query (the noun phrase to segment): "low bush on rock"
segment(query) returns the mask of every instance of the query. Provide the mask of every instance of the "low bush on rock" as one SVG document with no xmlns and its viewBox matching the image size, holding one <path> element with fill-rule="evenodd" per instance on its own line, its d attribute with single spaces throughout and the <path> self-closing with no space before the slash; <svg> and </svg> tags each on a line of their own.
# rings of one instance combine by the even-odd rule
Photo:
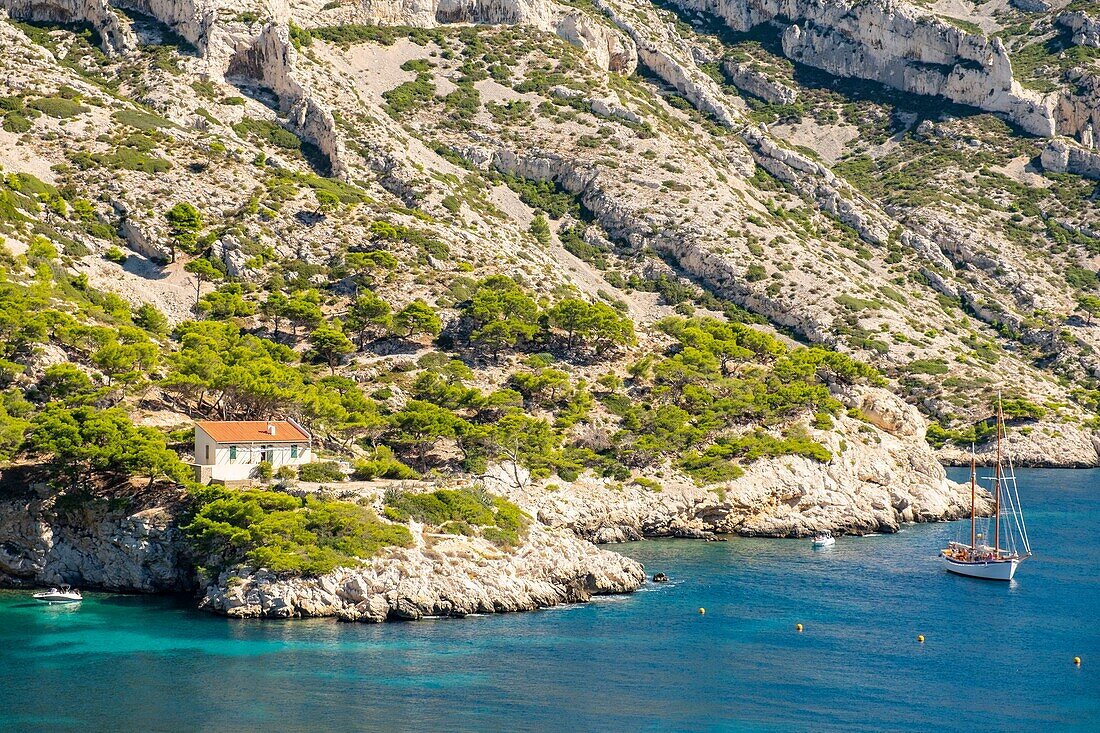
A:
<svg viewBox="0 0 1100 733">
<path fill-rule="evenodd" d="M 299 469 L 298 476 L 301 481 L 310 482 L 343 481 L 346 477 L 338 464 L 334 462 L 316 462 L 302 465 Z"/>
<path fill-rule="evenodd" d="M 518 544 L 527 524 L 527 519 L 516 505 L 502 498 L 493 496 L 483 491 L 469 489 L 453 490 L 440 490 L 419 495 L 395 490 L 387 492 L 385 500 L 385 515 L 392 520 L 404 522 L 413 519 L 433 525 L 445 533 L 472 536 L 479 535 L 499 545 L 509 547 Z"/>
<path fill-rule="evenodd" d="M 75 100 L 61 97 L 43 97 L 29 101 L 27 105 L 49 116 L 57 118 L 69 118 L 88 111 L 90 109 Z"/>
<path fill-rule="evenodd" d="M 214 487 L 207 487 L 192 492 L 198 502 L 192 520 L 182 528 L 208 566 L 221 568 L 243 563 L 275 571 L 311 575 L 323 575 L 340 566 L 355 566 L 387 546 L 409 546 L 413 542 L 407 527 L 382 522 L 370 509 L 345 502 L 321 500 L 311 497 L 301 498 L 277 492 L 257 490 L 237 491 Z"/>
</svg>

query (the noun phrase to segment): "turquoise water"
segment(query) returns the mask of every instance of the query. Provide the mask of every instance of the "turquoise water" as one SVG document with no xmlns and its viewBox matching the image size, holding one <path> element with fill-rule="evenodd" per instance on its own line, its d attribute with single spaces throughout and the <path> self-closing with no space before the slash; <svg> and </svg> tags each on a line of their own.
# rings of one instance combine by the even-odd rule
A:
<svg viewBox="0 0 1100 733">
<path fill-rule="evenodd" d="M 37 606 L 22 592 L 0 591 L 0 729 L 209 731 L 271 729 L 286 732 L 325 730 L 710 730 L 1099 731 L 1100 715 L 1100 472 L 1028 471 L 1020 484 L 1037 557 L 1022 566 L 1012 586 L 948 576 L 936 562 L 937 548 L 957 534 L 959 524 L 911 526 L 898 535 L 839 539 L 835 548 L 814 552 L 806 541 L 732 539 L 726 543 L 650 540 L 620 549 L 671 576 L 671 583 L 581 606 L 535 613 L 369 626 L 323 621 L 232 621 L 192 612 L 182 600 L 92 594 L 79 608 Z"/>
</svg>

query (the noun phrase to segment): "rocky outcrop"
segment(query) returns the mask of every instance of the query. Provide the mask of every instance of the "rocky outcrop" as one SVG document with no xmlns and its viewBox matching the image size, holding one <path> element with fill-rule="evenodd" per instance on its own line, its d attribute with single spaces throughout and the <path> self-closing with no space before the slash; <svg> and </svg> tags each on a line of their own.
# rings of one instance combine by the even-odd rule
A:
<svg viewBox="0 0 1100 733">
<path fill-rule="evenodd" d="M 239 40 L 224 72 L 228 77 L 236 76 L 254 80 L 262 86 L 270 90 L 278 97 L 281 113 L 287 117 L 289 125 L 308 141 L 315 144 L 328 161 L 331 176 L 342 178 L 346 175 L 345 147 L 330 109 L 315 98 L 308 85 L 297 72 L 297 52 L 290 41 L 288 26 L 273 22 L 266 24 L 256 37 Z"/>
<path fill-rule="evenodd" d="M 574 11 L 563 14 L 554 24 L 554 32 L 570 43 L 588 52 L 601 68 L 626 75 L 633 74 L 636 69 L 638 60 L 637 49 L 631 39 L 596 21 L 581 11 Z"/>
<path fill-rule="evenodd" d="M 924 422 L 915 409 L 884 389 L 864 388 L 837 389 L 837 395 L 846 405 L 862 410 L 866 423 L 842 416 L 837 423 L 840 432 L 814 434 L 834 455 L 826 464 L 795 456 L 762 460 L 748 466 L 744 477 L 702 488 L 682 479 L 663 482 L 659 490 L 591 478 L 550 491 L 540 484 L 501 485 L 510 498 L 547 525 L 565 527 L 595 542 L 619 542 L 653 536 L 705 537 L 718 533 L 799 538 L 823 529 L 854 534 L 897 531 L 903 523 L 948 520 L 969 515 L 969 490 L 950 481 L 923 439 Z"/>
<path fill-rule="evenodd" d="M 599 117 L 619 119 L 632 124 L 642 124 L 642 118 L 633 111 L 623 106 L 613 96 L 591 99 L 586 98 L 583 91 L 561 86 L 555 86 L 549 90 L 551 95 L 562 99 L 583 101 L 589 110 Z"/>
<path fill-rule="evenodd" d="M 129 510 L 113 508 L 120 502 L 107 498 L 71 498 L 43 493 L 0 499 L 0 585 L 45 585 L 66 583 L 85 589 L 149 593 L 200 590 L 200 607 L 230 616 L 283 618 L 305 616 L 335 616 L 347 620 L 380 621 L 431 616 L 520 611 L 587 601 L 594 595 L 633 592 L 646 580 L 643 567 L 633 560 L 598 548 L 566 531 L 531 523 L 518 547 L 504 549 L 482 538 L 428 533 L 413 522 L 414 547 L 390 548 L 359 567 L 342 567 L 320 578 L 296 577 L 249 568 L 227 571 L 200 587 L 187 541 L 179 528 L 183 495 L 176 493 L 147 495 L 144 503 Z"/>
<path fill-rule="evenodd" d="M 771 103 L 776 104 L 792 104 L 797 100 L 798 94 L 796 90 L 782 83 L 773 80 L 749 62 L 727 61 L 723 67 L 730 81 L 740 90 Z"/>
<path fill-rule="evenodd" d="M 1100 17 L 1094 17 L 1082 11 L 1074 11 L 1060 14 L 1056 19 L 1057 23 L 1072 33 L 1072 44 L 1080 46 L 1086 46 L 1094 48 L 1100 48 Z"/>
<path fill-rule="evenodd" d="M 176 511 L 170 506 L 157 506 L 130 512 L 115 510 L 105 501 L 91 501 L 79 506 L 59 508 L 53 499 L 24 498 L 0 500 L 0 583 L 39 585 L 67 583 L 82 587 L 127 592 L 175 592 L 188 590 L 194 586 L 192 566 L 185 543 L 176 523 Z"/>
<path fill-rule="evenodd" d="M 1012 6 L 1025 12 L 1033 13 L 1048 12 L 1052 8 L 1051 3 L 1047 0 L 1010 0 Z"/>
<path fill-rule="evenodd" d="M 214 0 L 113 0 L 113 4 L 119 7 L 133 10 L 158 20 L 173 32 L 194 46 L 202 56 L 209 52 L 210 43 L 221 9 L 229 10 L 227 3 Z M 267 5 L 266 9 L 269 13 L 277 3 Z M 245 9 L 245 3 L 241 3 L 241 10 Z"/>
<path fill-rule="evenodd" d="M 691 50 L 675 32 L 673 28 L 662 22 L 653 13 L 653 8 L 647 5 L 642 7 L 622 4 L 616 0 L 594 0 L 594 4 L 631 38 L 636 46 L 638 60 L 701 111 L 711 115 L 721 124 L 732 127 L 739 123 L 740 117 L 729 106 L 716 82 L 698 68 L 694 62 Z"/>
<path fill-rule="evenodd" d="M 296 0 L 291 3 L 291 13 L 296 23 L 304 27 L 352 23 L 431 28 L 444 24 L 477 23 L 531 26 L 555 34 L 588 53 L 601 68 L 626 75 L 633 73 L 637 63 L 637 53 L 631 40 L 601 19 L 576 8 L 548 0 L 491 0 L 487 2 L 464 2 L 457 0 L 388 0 L 384 2 L 360 1 L 335 5 L 324 0 Z"/>
<path fill-rule="evenodd" d="M 1040 421 L 1019 425 L 1010 425 L 1006 435 L 1002 440 L 1002 448 L 1016 466 L 1036 467 L 1091 468 L 1100 466 L 1100 433 L 1084 428 L 1063 423 Z M 968 446 L 946 446 L 936 452 L 940 461 L 948 465 L 970 465 L 970 450 Z M 976 454 L 979 465 L 992 465 L 996 452 L 996 441 L 989 441 L 977 447 Z"/>
<path fill-rule="evenodd" d="M 1060 138 L 1051 141 L 1044 147 L 1041 157 L 1041 161 L 1044 169 L 1056 173 L 1071 173 L 1095 179 L 1100 179 L 1100 151 L 1092 150 L 1076 144 L 1068 139 Z"/>
<path fill-rule="evenodd" d="M 876 245 L 884 245 L 890 234 L 891 222 L 871 201 L 833 173 L 828 167 L 811 159 L 803 153 L 782 146 L 762 130 L 748 129 L 742 136 L 752 149 L 755 162 L 777 178 L 791 185 L 805 195 L 815 200 L 822 209 L 832 214 L 858 232 L 864 240 Z"/>
<path fill-rule="evenodd" d="M 520 546 L 507 552 L 482 539 L 449 535 L 428 535 L 414 525 L 415 548 L 390 550 L 357 568 L 341 568 L 319 578 L 282 578 L 267 572 L 247 569 L 224 574 L 206 588 L 200 607 L 234 617 L 289 618 L 307 616 L 333 616 L 350 621 L 414 620 L 428 616 L 464 616 L 476 613 L 525 611 L 588 600 L 595 595 L 632 592 L 645 583 L 644 567 L 635 561 L 596 547 L 563 530 L 546 527 L 533 523 Z"/>
<path fill-rule="evenodd" d="M 1052 101 L 1022 87 L 1014 80 L 1010 58 L 1002 42 L 957 28 L 931 13 L 895 0 L 837 0 L 833 2 L 806 2 L 802 0 L 674 0 L 684 10 L 707 12 L 724 20 L 733 30 L 746 31 L 764 23 L 777 23 L 782 29 L 782 49 L 788 58 L 839 76 L 870 80 L 916 94 L 940 96 L 955 102 L 1003 114 L 1033 134 L 1049 136 L 1057 132 Z"/>
<path fill-rule="evenodd" d="M 330 110 L 319 102 L 297 67 L 297 53 L 289 38 L 289 6 L 277 1 L 264 4 L 261 22 L 245 22 L 231 11 L 253 10 L 252 6 L 243 4 L 238 8 L 229 8 L 212 0 L 123 0 L 118 4 L 156 19 L 196 48 L 205 74 L 220 77 L 243 77 L 269 90 L 278 98 L 280 112 L 286 119 L 286 124 L 307 142 L 314 144 L 328 162 L 329 174 L 342 178 L 346 175 L 345 148 Z M 105 50 L 124 54 L 137 48 L 137 40 L 129 27 L 104 0 L 0 0 L 0 6 L 16 18 L 64 22 L 89 22 L 103 36 Z"/>
<path fill-rule="evenodd" d="M 0 0 L 0 10 L 5 10 L 12 19 L 74 24 L 79 23 L 87 23 L 94 28 L 102 40 L 104 53 L 126 55 L 138 49 L 137 39 L 127 23 L 111 8 L 106 0 Z"/>
</svg>

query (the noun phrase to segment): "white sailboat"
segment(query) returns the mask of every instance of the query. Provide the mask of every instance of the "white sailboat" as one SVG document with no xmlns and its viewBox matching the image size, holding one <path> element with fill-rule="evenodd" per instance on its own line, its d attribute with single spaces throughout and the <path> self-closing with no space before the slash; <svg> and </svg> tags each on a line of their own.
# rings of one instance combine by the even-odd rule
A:
<svg viewBox="0 0 1100 733">
<path fill-rule="evenodd" d="M 955 574 L 984 579 L 1010 581 L 1021 563 L 1032 555 L 1019 497 L 1017 483 L 1011 459 L 1003 454 L 1001 440 L 1004 424 L 1000 395 L 998 395 L 996 430 L 996 460 L 993 476 L 987 477 L 991 482 L 990 490 L 994 499 L 994 514 L 992 518 L 993 545 L 989 545 L 988 532 L 977 533 L 978 522 L 976 514 L 976 460 L 972 449 L 971 472 L 971 535 L 969 544 L 957 541 L 949 542 L 948 547 L 940 552 L 940 556 L 947 570 Z"/>
</svg>

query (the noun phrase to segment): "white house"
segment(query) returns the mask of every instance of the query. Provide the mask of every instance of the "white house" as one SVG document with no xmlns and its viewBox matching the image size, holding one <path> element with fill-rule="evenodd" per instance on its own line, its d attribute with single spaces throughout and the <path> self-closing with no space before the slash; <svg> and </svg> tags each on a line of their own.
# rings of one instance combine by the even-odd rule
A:
<svg viewBox="0 0 1100 733">
<path fill-rule="evenodd" d="M 251 477 L 258 464 L 266 461 L 276 470 L 283 466 L 298 466 L 312 461 L 311 437 L 305 429 L 294 421 L 197 421 L 195 432 L 195 463 L 199 480 L 206 484 L 211 481 L 226 482 L 246 481 Z"/>
</svg>

